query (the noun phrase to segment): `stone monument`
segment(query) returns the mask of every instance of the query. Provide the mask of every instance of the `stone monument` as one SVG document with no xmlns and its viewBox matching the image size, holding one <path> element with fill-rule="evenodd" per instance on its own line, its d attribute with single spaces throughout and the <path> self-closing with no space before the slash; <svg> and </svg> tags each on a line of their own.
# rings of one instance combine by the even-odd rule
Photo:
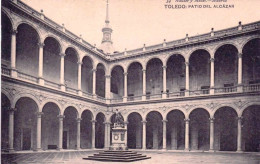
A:
<svg viewBox="0 0 260 164">
<path fill-rule="evenodd" d="M 124 127 L 124 123 L 123 118 L 120 112 L 119 112 L 117 108 L 116 111 L 114 113 L 116 114 L 115 118 L 115 122 L 112 129 L 112 144 L 109 148 L 109 150 L 114 150 L 118 151 L 123 150 L 127 150 L 126 132 L 128 130 Z"/>
</svg>

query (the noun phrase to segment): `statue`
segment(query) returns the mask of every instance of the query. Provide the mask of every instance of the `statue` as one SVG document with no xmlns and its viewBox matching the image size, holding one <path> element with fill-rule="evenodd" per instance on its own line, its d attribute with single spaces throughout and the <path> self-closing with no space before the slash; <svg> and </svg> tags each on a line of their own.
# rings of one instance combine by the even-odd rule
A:
<svg viewBox="0 0 260 164">
<path fill-rule="evenodd" d="M 123 117 L 119 111 L 118 110 L 117 108 L 115 112 L 114 112 L 116 116 L 115 115 L 115 119 L 114 128 L 118 127 L 122 127 L 123 129 L 124 125 L 124 122 Z"/>
</svg>

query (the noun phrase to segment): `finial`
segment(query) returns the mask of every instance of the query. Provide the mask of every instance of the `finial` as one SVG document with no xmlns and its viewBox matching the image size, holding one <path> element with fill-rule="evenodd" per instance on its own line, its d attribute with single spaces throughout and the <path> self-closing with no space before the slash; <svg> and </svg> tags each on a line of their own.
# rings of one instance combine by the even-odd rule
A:
<svg viewBox="0 0 260 164">
<path fill-rule="evenodd" d="M 109 23 L 109 4 L 108 0 L 107 1 L 106 14 L 106 18 L 105 23 Z"/>
<path fill-rule="evenodd" d="M 41 9 L 41 13 L 43 14 L 43 9 Z"/>
</svg>

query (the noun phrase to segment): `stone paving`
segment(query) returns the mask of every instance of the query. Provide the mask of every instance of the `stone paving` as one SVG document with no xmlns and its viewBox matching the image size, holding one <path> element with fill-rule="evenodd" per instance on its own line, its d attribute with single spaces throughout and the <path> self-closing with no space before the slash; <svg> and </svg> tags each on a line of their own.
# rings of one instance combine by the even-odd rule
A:
<svg viewBox="0 0 260 164">
<path fill-rule="evenodd" d="M 245 153 L 223 152 L 217 152 L 213 153 L 209 152 L 174 152 L 152 151 L 141 151 L 139 152 L 151 157 L 152 159 L 142 161 L 132 162 L 138 164 L 154 164 L 152 163 L 161 164 L 178 164 L 183 163 L 181 164 L 197 163 L 224 164 L 228 164 L 232 163 L 237 164 L 260 164 L 260 153 Z M 4 164 L 57 164 L 55 163 L 62 164 L 94 164 L 115 163 L 113 162 L 109 162 L 87 161 L 82 159 L 82 157 L 86 157 L 93 154 L 95 151 L 64 151 L 60 152 L 49 152 L 27 153 L 5 154 L 1 154 L 1 163 Z"/>
</svg>

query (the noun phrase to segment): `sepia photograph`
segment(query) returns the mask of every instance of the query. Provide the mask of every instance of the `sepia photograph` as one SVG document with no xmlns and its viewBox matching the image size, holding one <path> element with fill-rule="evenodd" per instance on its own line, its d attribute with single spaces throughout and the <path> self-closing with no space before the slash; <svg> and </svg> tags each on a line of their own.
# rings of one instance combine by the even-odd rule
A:
<svg viewBox="0 0 260 164">
<path fill-rule="evenodd" d="M 1 0 L 1 154 L 1 164 L 100 164 L 104 163 L 169 164 L 183 164 L 206 163 L 227 164 L 231 163 L 242 164 L 260 164 L 260 0 L 113 0 Z"/>
</svg>

